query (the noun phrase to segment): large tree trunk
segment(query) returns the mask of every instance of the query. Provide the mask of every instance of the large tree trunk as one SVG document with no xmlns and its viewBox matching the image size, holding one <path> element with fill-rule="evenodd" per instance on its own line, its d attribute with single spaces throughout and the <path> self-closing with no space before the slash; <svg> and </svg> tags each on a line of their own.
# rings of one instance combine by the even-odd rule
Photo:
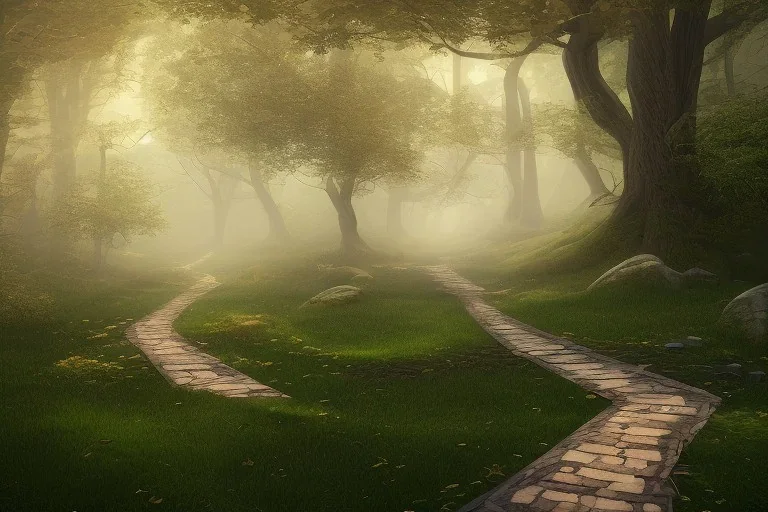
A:
<svg viewBox="0 0 768 512">
<path fill-rule="evenodd" d="M 261 173 L 255 164 L 250 164 L 249 169 L 250 181 L 253 188 L 266 213 L 269 224 L 269 233 L 268 238 L 276 241 L 283 242 L 290 238 L 284 219 L 276 203 L 272 197 L 263 180 Z"/>
<path fill-rule="evenodd" d="M 585 15 L 576 17 L 563 27 L 571 34 L 563 54 L 563 65 L 574 95 L 575 101 L 585 108 L 597 125 L 613 137 L 621 147 L 624 163 L 628 162 L 628 157 L 632 134 L 632 118 L 626 108 L 615 93 L 604 80 L 599 67 L 597 42 L 603 37 L 603 28 L 595 25 L 592 16 Z M 573 14 L 585 14 L 580 11 Z"/>
<path fill-rule="evenodd" d="M 694 151 L 696 101 L 703 63 L 704 39 L 708 1 L 690 10 L 678 9 L 670 32 L 668 11 L 662 10 L 641 12 L 635 15 L 633 37 L 630 43 L 628 66 L 628 89 L 633 108 L 634 125 L 628 162 L 626 166 L 625 185 L 616 213 L 618 219 L 629 217 L 641 222 L 642 249 L 665 257 L 675 251 L 676 242 L 693 227 L 702 207 L 702 189 Z"/>
<path fill-rule="evenodd" d="M 86 66 L 79 62 L 73 61 L 69 63 L 54 65 L 54 69 L 46 84 L 50 123 L 53 161 L 53 194 L 56 199 L 70 191 L 74 183 L 76 175 L 76 151 L 89 114 L 93 82 L 92 77 L 86 75 Z"/>
<path fill-rule="evenodd" d="M 523 158 L 522 209 L 520 220 L 522 225 L 528 228 L 539 229 L 543 219 L 542 209 L 540 203 L 535 145 L 530 139 L 524 143 Z M 522 112 L 522 126 L 529 131 L 532 127 L 532 117 L 529 91 L 523 80 L 518 78 L 518 92 L 520 97 Z"/>
<path fill-rule="evenodd" d="M 519 140 L 522 129 L 522 117 L 519 103 L 518 90 L 518 79 L 520 70 L 525 60 L 526 56 L 510 60 L 506 68 L 503 82 L 504 88 L 505 119 L 506 159 L 505 170 L 508 182 L 509 196 L 508 202 L 504 217 L 504 225 L 509 225 L 519 220 L 522 213 L 523 198 L 522 175 L 522 153 Z"/>
<path fill-rule="evenodd" d="M 326 191 L 338 215 L 338 221 L 341 234 L 341 253 L 346 256 L 355 257 L 369 255 L 373 251 L 360 236 L 358 230 L 358 225 L 356 215 L 352 203 L 352 196 L 354 191 L 355 181 L 355 177 L 348 177 L 342 180 L 338 187 L 333 178 L 329 176 L 326 180 Z"/>
<path fill-rule="evenodd" d="M 702 211 L 705 197 L 695 160 L 696 103 L 705 46 L 740 21 L 741 15 L 729 14 L 707 21 L 710 1 L 685 3 L 675 10 L 674 24 L 669 28 L 669 9 L 652 7 L 632 12 L 633 32 L 628 55 L 627 83 L 632 107 L 632 117 L 603 80 L 597 61 L 597 43 L 603 35 L 603 28 L 596 25 L 594 16 L 577 16 L 563 27 L 571 36 L 564 53 L 564 65 L 577 100 L 582 102 L 594 121 L 611 135 L 621 146 L 624 159 L 624 192 L 620 198 L 613 219 L 614 223 L 638 225 L 643 249 L 663 257 L 677 251 L 676 242 L 689 235 Z"/>
</svg>

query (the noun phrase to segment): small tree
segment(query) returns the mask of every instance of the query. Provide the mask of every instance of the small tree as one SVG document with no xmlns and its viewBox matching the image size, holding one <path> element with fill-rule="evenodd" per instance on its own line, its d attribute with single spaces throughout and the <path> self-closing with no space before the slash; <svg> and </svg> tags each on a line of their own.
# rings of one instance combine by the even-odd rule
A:
<svg viewBox="0 0 768 512">
<path fill-rule="evenodd" d="M 73 190 L 55 203 L 50 212 L 51 224 L 74 239 L 94 240 L 93 269 L 98 272 L 101 268 L 105 254 L 104 246 L 110 247 L 115 237 L 119 236 L 129 243 L 136 235 L 154 235 L 164 228 L 166 224 L 159 204 L 154 201 L 153 186 L 143 175 L 140 169 L 126 161 L 116 161 L 102 172 L 96 173 L 90 177 L 78 180 Z"/>
</svg>

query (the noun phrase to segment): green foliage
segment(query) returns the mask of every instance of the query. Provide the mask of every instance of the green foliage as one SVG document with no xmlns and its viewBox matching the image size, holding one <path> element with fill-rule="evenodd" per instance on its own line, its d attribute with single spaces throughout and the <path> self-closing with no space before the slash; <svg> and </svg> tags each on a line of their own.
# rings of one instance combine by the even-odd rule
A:
<svg viewBox="0 0 768 512">
<path fill-rule="evenodd" d="M 4 243 L 0 248 L 0 324 L 8 326 L 17 324 L 21 325 L 33 323 L 39 321 L 47 316 L 54 304 L 53 298 L 38 281 L 33 275 L 24 272 L 18 264 L 18 260 L 22 257 L 21 253 Z"/>
<path fill-rule="evenodd" d="M 103 176 L 93 176 L 80 180 L 73 190 L 54 204 L 49 214 L 53 227 L 75 239 L 100 240 L 110 242 L 117 234 L 130 243 L 132 237 L 139 235 L 153 235 L 160 231 L 165 225 L 160 206 L 155 202 L 153 188 L 151 184 L 143 175 L 139 169 L 124 161 L 118 161 L 110 165 Z"/>
<path fill-rule="evenodd" d="M 764 93 L 748 97 L 738 97 L 724 103 L 703 109 L 698 118 L 698 135 L 697 142 L 700 164 L 706 180 L 715 192 L 718 204 L 717 215 L 709 227 L 713 239 L 731 251 L 736 250 L 746 251 L 757 250 L 768 251 L 764 235 L 768 230 L 768 148 L 765 143 L 768 138 L 768 98 Z"/>
</svg>

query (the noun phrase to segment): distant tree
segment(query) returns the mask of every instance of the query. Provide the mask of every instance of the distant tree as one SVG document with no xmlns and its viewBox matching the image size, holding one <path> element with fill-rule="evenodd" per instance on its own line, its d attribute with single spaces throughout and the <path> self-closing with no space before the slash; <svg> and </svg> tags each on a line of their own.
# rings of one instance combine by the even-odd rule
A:
<svg viewBox="0 0 768 512">
<path fill-rule="evenodd" d="M 74 239 L 90 239 L 93 245 L 93 256 L 92 265 L 95 272 L 100 271 L 106 251 L 118 234 L 127 242 L 135 235 L 153 235 L 165 226 L 160 207 L 153 200 L 153 187 L 137 166 L 122 160 L 108 162 L 108 151 L 120 147 L 124 147 L 127 139 L 133 146 L 137 142 L 129 138 L 140 128 L 140 122 L 126 119 L 122 121 L 112 121 L 99 124 L 90 124 L 83 131 L 83 139 L 97 147 L 99 152 L 99 167 L 89 175 L 78 179 L 70 191 L 57 198 L 49 213 L 51 228 Z"/>
</svg>

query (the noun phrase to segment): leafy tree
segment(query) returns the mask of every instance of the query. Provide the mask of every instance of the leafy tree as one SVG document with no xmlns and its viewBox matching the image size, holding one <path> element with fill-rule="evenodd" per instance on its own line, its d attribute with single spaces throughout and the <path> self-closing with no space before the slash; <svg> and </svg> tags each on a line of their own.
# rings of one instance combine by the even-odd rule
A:
<svg viewBox="0 0 768 512">
<path fill-rule="evenodd" d="M 129 242 L 137 235 L 154 235 L 164 228 L 165 224 L 159 204 L 154 201 L 153 185 L 146 179 L 140 169 L 126 161 L 118 160 L 86 178 L 79 178 L 72 190 L 55 202 L 49 213 L 53 228 L 75 239 L 85 239 L 93 241 L 93 269 L 98 272 L 101 268 L 105 254 L 105 247 L 110 248 L 114 239 L 118 236 Z"/>
<path fill-rule="evenodd" d="M 346 47 L 356 41 L 375 42 L 383 39 L 403 44 L 414 41 L 432 40 L 436 48 L 449 48 L 463 57 L 491 59 L 514 59 L 548 44 L 562 49 L 565 71 L 577 102 L 582 103 L 596 124 L 612 136 L 621 148 L 624 167 L 624 190 L 613 215 L 613 223 L 636 226 L 643 249 L 665 256 L 677 252 L 680 241 L 706 212 L 708 197 L 695 156 L 697 97 L 705 47 L 736 28 L 754 24 L 768 17 L 768 8 L 762 0 L 739 0 L 710 16 L 712 2 L 632 0 L 529 0 L 518 2 L 497 2 L 493 0 L 468 0 L 444 2 L 423 1 L 417 2 L 350 0 L 315 2 L 280 2 L 269 2 L 269 12 L 291 22 L 302 40 L 320 50 Z M 599 65 L 599 43 L 618 38 L 630 40 L 626 70 L 631 112 L 606 82 Z M 484 41 L 492 51 L 481 52 L 460 50 L 459 45 L 472 40 Z M 243 7 L 264 14 L 257 0 L 243 0 Z"/>
</svg>

